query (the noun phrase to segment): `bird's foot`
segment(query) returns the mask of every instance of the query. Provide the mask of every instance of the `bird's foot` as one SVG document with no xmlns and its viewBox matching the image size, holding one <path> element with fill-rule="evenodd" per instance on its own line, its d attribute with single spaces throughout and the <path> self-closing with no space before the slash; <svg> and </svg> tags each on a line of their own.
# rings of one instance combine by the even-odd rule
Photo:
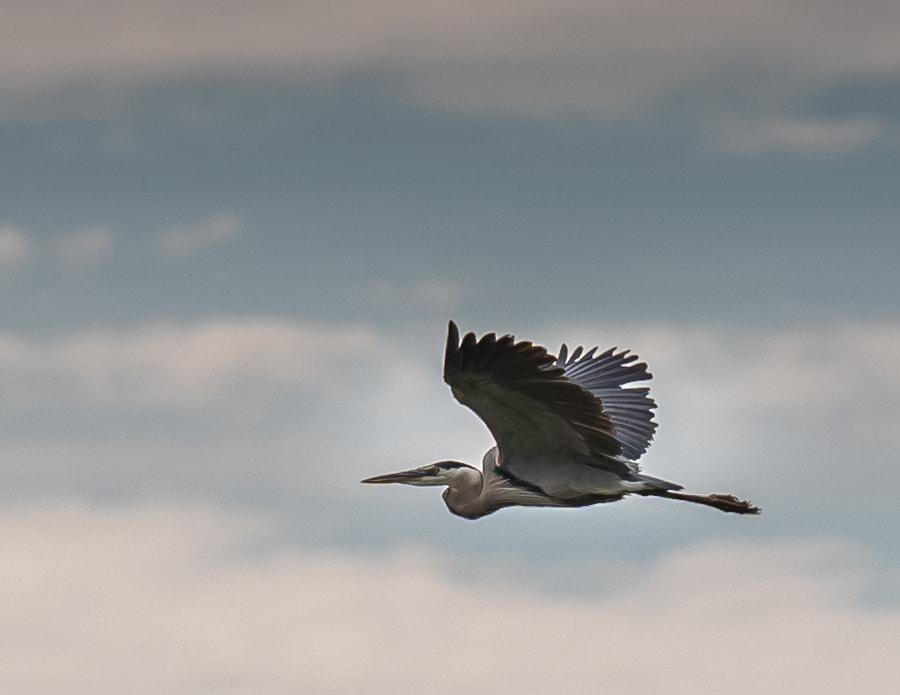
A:
<svg viewBox="0 0 900 695">
<path fill-rule="evenodd" d="M 725 512 L 729 512 L 743 514 L 759 514 L 761 510 L 756 506 L 747 500 L 742 500 L 733 495 L 716 493 L 706 496 L 710 504 L 715 507 Z"/>
</svg>

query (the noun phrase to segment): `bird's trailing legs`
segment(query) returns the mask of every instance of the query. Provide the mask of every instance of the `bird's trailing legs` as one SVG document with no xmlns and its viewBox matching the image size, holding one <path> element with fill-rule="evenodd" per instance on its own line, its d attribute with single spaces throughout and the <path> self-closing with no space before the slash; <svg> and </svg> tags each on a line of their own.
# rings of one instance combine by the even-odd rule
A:
<svg viewBox="0 0 900 695">
<path fill-rule="evenodd" d="M 725 512 L 741 514 L 760 514 L 760 509 L 747 500 L 741 500 L 733 495 L 725 494 L 696 495 L 672 490 L 652 490 L 642 494 L 681 500 L 710 506 Z"/>
</svg>

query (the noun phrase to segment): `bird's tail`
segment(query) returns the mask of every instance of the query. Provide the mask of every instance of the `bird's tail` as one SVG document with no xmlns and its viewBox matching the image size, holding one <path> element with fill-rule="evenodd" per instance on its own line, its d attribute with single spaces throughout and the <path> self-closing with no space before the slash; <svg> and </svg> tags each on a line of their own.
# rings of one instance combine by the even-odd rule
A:
<svg viewBox="0 0 900 695">
<path fill-rule="evenodd" d="M 663 497 L 671 499 L 681 500 L 713 507 L 725 512 L 740 514 L 759 514 L 761 510 L 749 501 L 740 499 L 732 495 L 725 494 L 696 495 L 673 490 L 665 490 L 653 489 L 638 494 Z"/>
<path fill-rule="evenodd" d="M 683 489 L 682 485 L 659 478 L 636 472 L 634 477 L 640 485 L 639 494 L 646 494 L 653 495 L 660 491 L 674 491 Z"/>
</svg>

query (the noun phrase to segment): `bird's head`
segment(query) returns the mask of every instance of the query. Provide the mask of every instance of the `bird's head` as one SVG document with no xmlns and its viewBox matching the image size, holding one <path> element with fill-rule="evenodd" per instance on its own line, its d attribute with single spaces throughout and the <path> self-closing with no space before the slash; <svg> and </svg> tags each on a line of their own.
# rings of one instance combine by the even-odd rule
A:
<svg viewBox="0 0 900 695">
<path fill-rule="evenodd" d="M 375 476 L 363 480 L 360 482 L 375 484 L 398 483 L 420 486 L 449 486 L 463 478 L 471 477 L 474 472 L 480 477 L 480 473 L 470 465 L 454 461 L 441 461 L 406 471 Z"/>
</svg>

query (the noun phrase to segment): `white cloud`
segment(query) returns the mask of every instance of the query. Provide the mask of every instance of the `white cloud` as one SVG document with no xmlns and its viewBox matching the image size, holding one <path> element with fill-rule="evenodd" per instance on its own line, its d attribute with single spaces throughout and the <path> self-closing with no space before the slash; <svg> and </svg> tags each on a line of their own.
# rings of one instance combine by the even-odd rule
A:
<svg viewBox="0 0 900 695">
<path fill-rule="evenodd" d="M 855 123 L 826 125 L 783 118 L 797 102 L 823 88 L 858 78 L 879 78 L 900 73 L 900 49 L 896 43 L 897 6 L 885 0 L 865 0 L 852 6 L 803 0 L 641 2 L 569 0 L 554 3 L 499 0 L 453 3 L 401 0 L 373 4 L 360 1 L 286 3 L 279 0 L 223 4 L 204 0 L 119 3 L 111 0 L 90 0 L 78 4 L 6 2 L 0 40 L 0 78 L 7 117 L 18 110 L 53 113 L 40 98 L 54 91 L 65 97 L 55 114 L 76 109 L 80 117 L 110 106 L 110 95 L 138 85 L 188 77 L 265 75 L 269 81 L 319 83 L 361 70 L 386 72 L 410 96 L 457 111 L 626 116 L 631 120 L 659 106 L 672 118 L 669 100 L 688 106 L 688 111 L 718 113 L 738 102 L 783 114 L 753 138 L 744 134 L 733 147 L 818 146 L 833 150 L 832 134 L 848 145 L 871 133 Z M 86 85 L 90 100 L 72 99 Z"/>
<path fill-rule="evenodd" d="M 451 402 L 440 382 L 440 341 L 434 349 L 431 369 L 405 338 L 390 339 L 365 324 L 330 325 L 256 317 L 183 324 L 149 324 L 135 329 L 84 331 L 61 337 L 40 339 L 0 334 L 0 415 L 19 424 L 0 435 L 0 467 L 8 480 L 7 491 L 118 489 L 134 491 L 242 489 L 244 481 L 259 481 L 261 486 L 322 484 L 342 494 L 372 468 L 429 455 L 429 446 L 458 443 L 458 428 L 440 417 L 447 410 L 468 425 L 470 417 Z M 486 434 L 478 430 L 476 457 Z"/>
<path fill-rule="evenodd" d="M 569 336 L 568 343 L 596 344 L 596 336 L 608 336 L 611 342 L 631 349 L 648 362 L 655 382 L 667 382 L 682 388 L 716 392 L 743 410 L 762 410 L 788 415 L 801 409 L 809 416 L 831 410 L 839 403 L 844 408 L 851 404 L 864 406 L 875 395 L 900 394 L 900 324 L 886 323 L 850 323 L 812 328 L 749 332 L 733 329 L 680 328 L 668 325 L 617 327 L 613 326 L 577 325 L 553 329 L 552 334 Z"/>
<path fill-rule="evenodd" d="M 31 242 L 24 232 L 16 226 L 6 224 L 0 226 L 0 269 L 21 264 L 30 256 L 32 250 L 32 246 Z"/>
<path fill-rule="evenodd" d="M 95 436 L 109 436 L 102 413 L 168 414 L 179 419 L 192 415 L 227 427 L 224 440 L 233 442 L 231 425 L 257 426 L 281 417 L 299 439 L 292 446 L 332 460 L 338 451 L 353 452 L 354 466 L 446 456 L 477 462 L 490 443 L 489 433 L 474 415 L 454 403 L 440 380 L 441 336 L 390 336 L 366 325 L 329 325 L 256 317 L 181 324 L 150 324 L 134 329 L 83 332 L 48 340 L 0 334 L 0 408 L 9 416 L 37 423 L 48 417 L 65 431 L 64 422 L 75 417 L 84 436 L 92 433 L 84 417 L 97 418 Z M 722 484 L 716 476 L 733 476 L 761 487 L 777 469 L 781 485 L 814 475 L 819 493 L 839 496 L 855 481 L 855 468 L 844 465 L 849 457 L 864 456 L 868 473 L 885 483 L 897 479 L 896 454 L 900 449 L 896 423 L 900 421 L 900 326 L 891 323 L 842 325 L 828 328 L 747 333 L 657 326 L 614 327 L 591 325 L 556 327 L 521 338 L 547 339 L 555 351 L 554 334 L 573 344 L 596 345 L 598 337 L 632 349 L 649 362 L 660 427 L 646 460 L 647 471 L 685 483 Z M 204 469 L 217 455 L 167 454 L 166 459 L 192 460 Z M 61 457 L 8 452 L 10 461 L 21 457 L 51 461 Z M 93 456 L 115 469 L 117 457 Z M 149 417 L 145 437 L 158 435 Z M 800 454 L 805 458 L 786 467 L 784 461 Z M 884 484 L 869 494 L 886 495 Z M 129 458 L 148 460 L 139 450 Z"/>
<path fill-rule="evenodd" d="M 599 684 L 611 692 L 683 694 L 785 692 L 816 695 L 857 691 L 875 695 L 892 693 L 900 676 L 894 648 L 900 638 L 900 611 L 863 605 L 857 598 L 875 578 L 867 561 L 851 548 L 837 543 L 698 545 L 659 559 L 635 575 L 631 586 L 599 587 L 596 595 L 562 595 L 544 592 L 530 572 L 527 577 L 508 567 L 481 567 L 477 573 L 454 567 L 447 575 L 442 557 L 413 549 L 382 556 L 297 548 L 283 543 L 274 520 L 208 506 L 152 503 L 120 508 L 92 508 L 76 501 L 60 501 L 7 507 L 0 511 L 0 544 L 4 549 L 4 572 L 0 574 L 1 647 L 0 685 L 5 691 L 34 695 L 57 692 L 203 693 L 456 693 L 473 686 L 490 693 L 548 692 L 595 693 Z M 587 571 L 573 558 L 572 571 Z"/>
<path fill-rule="evenodd" d="M 160 248 L 165 255 L 180 258 L 192 255 L 209 247 L 235 239 L 242 228 L 242 221 L 237 215 L 230 213 L 218 213 L 210 215 L 194 224 L 175 227 L 167 230 L 161 234 L 159 241 Z"/>
<path fill-rule="evenodd" d="M 213 320 L 191 325 L 155 324 L 127 332 L 100 331 L 78 334 L 57 340 L 38 341 L 0 335 L 0 382 L 4 387 L 3 400 L 20 408 L 40 407 L 67 400 L 72 404 L 85 403 L 118 408 L 154 408 L 227 412 L 230 407 L 244 415 L 251 415 L 288 391 L 313 388 L 327 393 L 335 369 L 378 348 L 378 337 L 364 326 L 330 327 L 261 318 L 241 320 Z"/>
</svg>

